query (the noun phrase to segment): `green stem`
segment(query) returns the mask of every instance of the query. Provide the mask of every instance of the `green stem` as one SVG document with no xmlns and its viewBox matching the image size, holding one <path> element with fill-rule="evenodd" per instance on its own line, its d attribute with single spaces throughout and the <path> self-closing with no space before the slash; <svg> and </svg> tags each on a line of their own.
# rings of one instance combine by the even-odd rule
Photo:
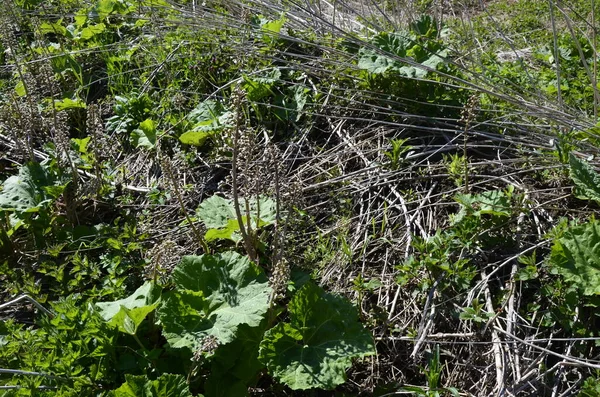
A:
<svg viewBox="0 0 600 397">
<path fill-rule="evenodd" d="M 149 352 L 148 351 L 146 347 L 145 347 L 137 336 L 138 335 L 134 334 L 132 335 L 135 340 L 144 352 L 145 353 Z"/>
</svg>

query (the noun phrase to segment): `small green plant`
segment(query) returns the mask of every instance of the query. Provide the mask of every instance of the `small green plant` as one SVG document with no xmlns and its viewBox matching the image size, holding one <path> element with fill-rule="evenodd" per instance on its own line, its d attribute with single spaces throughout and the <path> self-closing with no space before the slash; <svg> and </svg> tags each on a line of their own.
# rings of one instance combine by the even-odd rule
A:
<svg viewBox="0 0 600 397">
<path fill-rule="evenodd" d="M 224 129 L 232 126 L 232 113 L 226 111 L 220 103 L 212 100 L 208 100 L 201 103 L 193 110 L 188 114 L 187 118 L 189 126 L 186 131 L 179 138 L 182 143 L 200 147 L 204 145 L 205 141 L 209 138 L 221 133 Z"/>
<path fill-rule="evenodd" d="M 135 147 L 144 146 L 148 146 L 153 147 L 156 142 L 156 127 L 152 119 L 154 108 L 153 100 L 146 94 L 140 94 L 135 91 L 126 96 L 116 96 L 115 115 L 111 117 L 107 120 L 106 129 L 110 132 L 122 137 L 128 137 L 125 141 Z"/>
<path fill-rule="evenodd" d="M 517 280 L 522 281 L 526 281 L 536 279 L 539 275 L 537 257 L 535 249 L 530 255 L 523 255 L 519 257 L 518 262 L 526 266 L 519 269 L 516 275 Z"/>
<path fill-rule="evenodd" d="M 439 345 L 436 344 L 429 358 L 427 367 L 423 369 L 427 383 L 427 388 L 415 386 L 403 387 L 402 390 L 412 392 L 419 396 L 432 397 L 440 397 L 449 394 L 456 397 L 461 395 L 455 387 L 442 387 L 441 382 L 441 377 L 443 369 L 443 365 L 441 363 Z"/>
<path fill-rule="evenodd" d="M 597 263 L 598 254 L 597 250 L 600 239 L 600 223 L 593 216 L 588 223 L 577 225 L 569 225 L 554 241 L 550 258 L 550 265 L 574 286 L 579 289 L 583 295 L 600 295 L 600 263 Z M 571 153 L 569 157 L 571 177 L 576 185 L 575 194 L 579 199 L 600 201 L 600 175 L 586 162 L 579 159 Z"/>
<path fill-rule="evenodd" d="M 473 321 L 477 323 L 485 323 L 489 321 L 495 314 L 484 311 L 484 304 L 478 300 L 474 300 L 470 307 L 465 307 L 460 314 L 460 320 L 466 320 Z"/>
<path fill-rule="evenodd" d="M 393 170 L 398 170 L 398 169 L 404 160 L 406 154 L 413 148 L 405 143 L 410 139 L 391 139 L 390 142 L 392 146 L 392 150 L 383 153 L 387 156 L 390 161 L 389 167 Z"/>
<path fill-rule="evenodd" d="M 396 32 L 390 33 L 384 32 L 377 35 L 371 40 L 371 46 L 360 48 L 358 67 L 374 74 L 384 74 L 388 73 L 408 77 L 423 77 L 428 74 L 431 69 L 435 70 L 438 65 L 443 63 L 443 59 L 447 54 L 442 42 L 436 39 L 442 32 L 437 23 L 431 16 L 424 15 L 413 23 L 409 32 Z"/>
<path fill-rule="evenodd" d="M 580 397 L 592 397 L 597 396 L 600 392 L 600 380 L 596 374 L 596 377 L 591 377 L 587 378 L 584 382 L 581 390 L 578 395 Z"/>
<path fill-rule="evenodd" d="M 446 168 L 449 175 L 453 181 L 455 186 L 460 187 L 464 185 L 464 169 L 465 159 L 461 154 L 457 153 L 452 153 L 450 154 L 444 154 L 443 157 Z"/>
</svg>

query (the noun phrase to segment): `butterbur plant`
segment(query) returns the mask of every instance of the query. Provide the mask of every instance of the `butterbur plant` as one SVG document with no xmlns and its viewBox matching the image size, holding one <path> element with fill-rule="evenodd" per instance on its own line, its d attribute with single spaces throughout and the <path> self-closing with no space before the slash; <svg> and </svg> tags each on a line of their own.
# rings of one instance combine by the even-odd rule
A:
<svg viewBox="0 0 600 397">
<path fill-rule="evenodd" d="M 359 322 L 357 309 L 345 299 L 327 293 L 310 281 L 299 290 L 288 305 L 289 322 L 282 322 L 266 332 L 259 351 L 259 359 L 276 379 L 294 389 L 305 389 L 318 388 L 330 390 L 345 382 L 345 372 L 350 368 L 353 358 L 361 358 L 375 354 L 372 336 Z"/>
<path fill-rule="evenodd" d="M 240 224 L 238 220 L 234 206 L 233 200 L 226 199 L 217 195 L 213 195 L 202 202 L 196 211 L 197 216 L 205 226 L 207 230 L 203 238 L 208 242 L 212 242 L 216 240 L 229 240 L 237 244 L 242 240 L 242 236 L 240 232 Z M 274 224 L 276 219 L 276 203 L 270 198 L 263 196 L 256 198 L 244 199 L 247 203 L 247 214 L 241 218 L 244 225 L 250 225 L 252 229 L 257 230 Z M 259 243 L 254 240 L 254 244 Z"/>
<path fill-rule="evenodd" d="M 372 336 L 359 321 L 357 309 L 346 299 L 328 293 L 309 280 L 292 298 L 287 307 L 287 320 L 278 322 L 271 312 L 282 313 L 282 308 L 274 306 L 270 300 L 272 292 L 264 271 L 245 256 L 229 251 L 213 255 L 185 256 L 171 274 L 171 284 L 174 288 L 164 290 L 153 282 L 147 282 L 128 297 L 117 301 L 96 304 L 100 315 L 108 324 L 135 341 L 138 353 L 150 363 L 150 368 L 160 366 L 155 360 L 170 360 L 170 353 L 190 358 L 186 377 L 193 385 L 199 371 L 210 368 L 204 388 L 207 396 L 247 395 L 247 389 L 259 380 L 261 372 L 265 372 L 291 389 L 306 389 L 317 388 L 329 390 L 345 382 L 345 374 L 354 360 L 375 354 Z M 145 319 L 155 322 L 166 342 L 164 346 L 157 345 L 150 323 L 144 326 Z M 154 338 L 155 345 L 147 343 Z"/>
<path fill-rule="evenodd" d="M 585 296 L 600 296 L 600 263 L 598 259 L 598 250 L 600 238 L 600 222 L 593 217 L 587 223 L 578 225 L 574 224 L 570 225 L 554 240 L 549 261 L 550 265 L 580 292 Z M 569 160 L 570 164 L 570 175 L 575 184 L 575 196 L 581 199 L 600 202 L 600 176 L 589 163 L 570 154 Z"/>
<path fill-rule="evenodd" d="M 165 294 L 163 303 L 158 309 L 158 318 L 163 329 L 163 333 L 171 348 L 186 348 L 193 352 L 202 350 L 206 337 L 214 337 L 219 344 L 225 344 L 235 340 L 238 326 L 245 325 L 252 327 L 258 327 L 269 309 L 270 290 L 267 279 L 263 271 L 246 257 L 233 252 L 227 252 L 215 255 L 189 256 L 183 258 L 181 263 L 173 270 L 172 279 L 176 289 Z"/>
</svg>

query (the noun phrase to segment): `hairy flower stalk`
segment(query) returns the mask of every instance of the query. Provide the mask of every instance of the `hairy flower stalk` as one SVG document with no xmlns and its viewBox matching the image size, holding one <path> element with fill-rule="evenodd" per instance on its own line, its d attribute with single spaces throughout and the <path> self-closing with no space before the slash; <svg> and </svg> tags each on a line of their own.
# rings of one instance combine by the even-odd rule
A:
<svg viewBox="0 0 600 397">
<path fill-rule="evenodd" d="M 246 252 L 252 261 L 259 263 L 254 241 L 254 236 L 252 232 L 248 199 L 244 199 L 245 203 L 246 225 L 240 207 L 240 190 L 238 184 L 238 158 L 240 150 L 240 133 L 243 123 L 243 113 L 242 109 L 244 98 L 244 92 L 237 86 L 232 96 L 232 101 L 235 111 L 235 125 L 233 129 L 232 173 L 232 185 L 234 205 L 240 232 Z"/>
<path fill-rule="evenodd" d="M 469 99 L 467 103 L 462 110 L 460 122 L 464 124 L 463 135 L 463 150 L 464 172 L 464 183 L 465 181 L 464 189 L 467 194 L 469 191 L 469 171 L 468 148 L 468 135 L 471 124 L 475 119 L 478 104 L 479 104 L 479 94 L 474 94 L 469 97 Z"/>
<path fill-rule="evenodd" d="M 210 252 L 206 243 L 202 235 L 196 226 L 194 222 L 190 217 L 187 211 L 183 200 L 183 196 L 179 188 L 178 182 L 174 174 L 172 164 L 169 158 L 163 155 L 160 151 L 158 155 L 161 162 L 161 165 L 174 192 L 177 200 L 180 206 L 182 212 L 196 239 L 198 243 L 202 245 L 205 253 L 209 253 Z"/>
</svg>

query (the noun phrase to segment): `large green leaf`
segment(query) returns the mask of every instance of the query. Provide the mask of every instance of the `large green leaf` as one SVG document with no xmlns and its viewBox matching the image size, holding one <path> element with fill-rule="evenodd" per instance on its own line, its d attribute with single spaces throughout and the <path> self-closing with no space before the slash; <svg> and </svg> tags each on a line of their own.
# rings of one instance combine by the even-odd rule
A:
<svg viewBox="0 0 600 397">
<path fill-rule="evenodd" d="M 256 204 L 256 200 L 250 200 L 251 215 L 254 214 L 253 220 L 257 217 L 259 218 L 259 225 L 260 227 L 274 224 L 277 218 L 276 205 L 275 201 L 265 196 L 260 196 L 258 202 L 258 207 Z"/>
<path fill-rule="evenodd" d="M 213 195 L 201 203 L 197 210 L 197 214 L 200 219 L 208 229 L 217 229 L 226 227 L 230 219 L 236 219 L 236 213 L 232 201 L 221 197 L 217 195 Z"/>
<path fill-rule="evenodd" d="M 418 17 L 418 19 L 412 22 L 410 27 L 413 32 L 418 35 L 424 37 L 431 39 L 435 39 L 438 35 L 439 29 L 438 24 L 432 16 L 424 14 Z"/>
<path fill-rule="evenodd" d="M 551 253 L 551 263 L 565 279 L 571 282 L 581 290 L 584 295 L 596 295 L 600 294 L 600 221 L 593 220 L 588 223 L 583 225 L 569 227 L 562 236 L 555 241 Z"/>
<path fill-rule="evenodd" d="M 239 223 L 237 219 L 230 219 L 225 227 L 217 229 L 208 229 L 205 235 L 205 241 L 209 242 L 220 239 L 228 239 L 238 243 L 241 239 Z"/>
<path fill-rule="evenodd" d="M 97 24 L 88 26 L 82 29 L 80 33 L 80 39 L 84 40 L 88 40 L 91 39 L 97 35 L 104 32 L 106 29 L 106 25 L 103 23 L 99 23 Z"/>
<path fill-rule="evenodd" d="M 354 306 L 345 299 L 327 293 L 321 288 L 312 283 L 307 283 L 293 298 L 289 305 L 290 323 L 280 323 L 268 331 L 260 345 L 259 359 L 265 364 L 272 375 L 293 389 L 301 389 L 320 388 L 329 390 L 345 382 L 345 371 L 352 365 L 352 359 L 375 354 L 372 336 L 358 320 L 358 315 Z"/>
<path fill-rule="evenodd" d="M 193 351 L 201 350 L 205 337 L 214 336 L 220 343 L 228 343 L 235 339 L 236 331 L 240 325 L 245 324 L 254 327 L 260 324 L 269 307 L 269 297 L 271 293 L 267 278 L 259 267 L 254 264 L 246 257 L 233 252 L 227 252 L 216 255 L 185 256 L 174 271 L 171 277 L 177 289 L 170 293 L 158 310 L 159 319 L 163 327 L 164 335 L 172 348 L 189 348 Z"/>
<path fill-rule="evenodd" d="M 419 42 L 417 37 L 413 33 L 407 32 L 382 32 L 372 39 L 369 46 L 366 46 L 360 49 L 359 54 L 358 67 L 371 73 L 376 74 L 383 74 L 389 71 L 392 71 L 402 76 L 422 78 L 428 73 L 429 69 L 435 70 L 440 63 L 443 63 L 443 58 L 448 54 L 441 46 L 433 41 L 425 43 Z M 419 26 L 419 29 L 425 29 L 425 26 Z"/>
<path fill-rule="evenodd" d="M 57 34 L 63 36 L 67 36 L 67 29 L 63 25 L 63 18 L 59 18 L 56 22 L 45 22 L 41 23 L 38 27 L 40 33 L 45 34 Z"/>
<path fill-rule="evenodd" d="M 205 235 L 206 241 L 212 241 L 218 239 L 228 239 L 238 243 L 241 239 L 239 232 L 239 224 L 234 207 L 233 201 L 214 195 L 201 203 L 196 212 L 200 220 L 204 223 L 208 230 Z M 258 206 L 256 199 L 249 200 L 250 218 L 254 229 L 273 224 L 276 220 L 276 203 L 268 197 L 260 196 L 258 202 Z M 245 210 L 242 210 L 243 218 L 243 223 L 247 222 Z"/>
<path fill-rule="evenodd" d="M 55 110 L 60 111 L 70 109 L 77 109 L 81 108 L 85 109 L 86 107 L 86 103 L 82 100 L 79 98 L 73 99 L 69 98 L 65 98 L 61 100 L 54 100 L 54 104 Z"/>
<path fill-rule="evenodd" d="M 192 128 L 183 134 L 179 138 L 182 143 L 197 146 L 201 146 L 205 143 L 206 139 L 220 132 L 225 128 L 232 126 L 231 120 L 232 116 L 232 112 L 227 112 L 219 102 L 208 100 L 199 104 L 187 117 L 189 121 L 193 123 Z"/>
<path fill-rule="evenodd" d="M 111 302 L 102 302 L 95 304 L 99 309 L 100 314 L 108 323 L 117 327 L 120 331 L 131 335 L 135 335 L 137 329 L 148 314 L 155 310 L 158 305 L 160 298 L 161 289 L 151 282 L 147 282 L 139 288 L 129 297 L 119 300 Z"/>
<path fill-rule="evenodd" d="M 91 16 L 96 16 L 102 22 L 108 15 L 112 13 L 114 9 L 116 4 L 116 0 L 99 0 L 91 14 Z"/>
<path fill-rule="evenodd" d="M 45 189 L 54 186 L 54 182 L 48 171 L 39 163 L 29 162 L 20 168 L 18 174 L 10 177 L 4 181 L 0 195 L 0 210 L 5 210 L 23 213 L 24 212 L 36 212 L 46 203 L 51 200 Z"/>
<path fill-rule="evenodd" d="M 489 190 L 475 195 L 471 194 L 457 194 L 454 198 L 461 206 L 460 212 L 453 218 L 452 223 L 456 224 L 458 223 L 468 216 L 482 217 L 483 215 L 487 215 L 499 217 L 506 217 L 510 216 L 512 210 L 510 198 L 506 192 L 499 190 Z"/>
<path fill-rule="evenodd" d="M 302 116 L 304 108 L 308 99 L 308 95 L 311 90 L 306 87 L 298 84 L 297 86 L 291 87 L 275 96 L 273 101 L 274 107 L 272 110 L 274 115 L 280 120 L 287 122 L 290 121 L 299 121 Z"/>
<path fill-rule="evenodd" d="M 134 146 L 139 147 L 143 147 L 148 149 L 152 149 L 155 147 L 157 139 L 156 128 L 156 123 L 151 119 L 147 119 L 140 123 L 138 128 L 131 132 L 131 136 Z"/>
<path fill-rule="evenodd" d="M 279 34 L 286 20 L 286 18 L 282 16 L 281 18 L 277 20 L 267 21 L 261 25 L 263 31 L 275 35 Z"/>
<path fill-rule="evenodd" d="M 213 397 L 248 396 L 248 386 L 253 386 L 261 369 L 264 367 L 258 359 L 258 355 L 259 345 L 265 332 L 265 325 L 251 328 L 245 325 L 239 327 L 236 339 L 229 343 L 218 348 L 211 360 L 211 370 L 206 382 L 205 391 L 208 396 Z"/>
<path fill-rule="evenodd" d="M 256 15 L 251 18 L 251 22 L 254 27 L 258 28 L 258 32 L 256 32 L 257 37 L 263 39 L 261 40 L 267 44 L 273 44 L 277 41 L 280 36 L 281 29 L 286 21 L 285 15 L 279 19 L 275 20 L 268 20 L 265 16 L 261 15 Z"/>
<path fill-rule="evenodd" d="M 184 377 L 182 375 L 164 374 L 159 377 L 155 380 L 150 380 L 145 376 L 137 376 L 126 374 L 125 376 L 126 382 L 117 389 L 110 392 L 109 397 L 191 397 L 193 396 L 189 389 Z"/>
<path fill-rule="evenodd" d="M 182 143 L 200 147 L 203 146 L 207 139 L 213 136 L 218 132 L 214 131 L 190 130 L 182 134 L 179 138 Z"/>
<path fill-rule="evenodd" d="M 397 59 L 406 57 L 407 51 L 412 45 L 414 37 L 406 32 L 393 32 L 395 33 L 382 32 L 373 38 L 371 42 L 371 46 L 362 48 L 359 52 L 360 57 L 358 64 L 359 68 L 369 71 L 370 73 L 379 74 L 385 73 L 390 68 L 398 67 L 398 63 Z"/>
<path fill-rule="evenodd" d="M 570 175 L 576 185 L 575 193 L 578 198 L 595 200 L 595 201 L 600 202 L 600 175 L 586 162 L 577 158 L 571 153 L 569 154 L 570 170 Z"/>
<path fill-rule="evenodd" d="M 281 72 L 278 68 L 274 68 L 258 76 L 244 76 L 244 82 L 242 87 L 246 93 L 247 99 L 252 102 L 256 102 L 261 100 L 266 97 L 274 95 L 273 86 L 281 79 Z"/>
</svg>

